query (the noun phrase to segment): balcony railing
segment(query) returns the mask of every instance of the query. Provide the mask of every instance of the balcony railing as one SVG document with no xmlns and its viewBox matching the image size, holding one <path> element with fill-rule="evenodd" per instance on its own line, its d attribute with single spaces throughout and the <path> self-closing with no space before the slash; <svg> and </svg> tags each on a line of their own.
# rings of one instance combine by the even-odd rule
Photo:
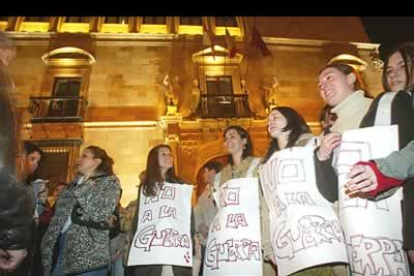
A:
<svg viewBox="0 0 414 276">
<path fill-rule="evenodd" d="M 251 112 L 249 108 L 248 101 L 248 95 L 242 94 L 235 94 L 231 95 L 227 94 L 218 94 L 210 95 L 206 94 L 201 96 L 201 118 L 242 118 L 251 117 Z"/>
<path fill-rule="evenodd" d="M 82 97 L 30 97 L 29 111 L 32 115 L 31 123 L 36 123 L 61 122 L 79 122 L 83 121 L 86 113 L 87 104 L 87 100 Z"/>
</svg>

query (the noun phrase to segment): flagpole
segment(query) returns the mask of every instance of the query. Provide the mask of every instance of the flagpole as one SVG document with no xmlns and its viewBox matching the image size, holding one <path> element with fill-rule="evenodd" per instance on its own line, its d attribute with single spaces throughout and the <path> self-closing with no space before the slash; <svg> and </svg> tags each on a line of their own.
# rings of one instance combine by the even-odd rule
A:
<svg viewBox="0 0 414 276">
<path fill-rule="evenodd" d="M 202 117 L 204 118 L 206 114 L 203 114 L 203 111 L 207 113 L 208 111 L 208 99 L 207 95 L 208 91 L 207 86 L 207 78 L 205 70 L 205 59 L 204 46 L 205 48 L 204 41 L 205 31 L 204 24 L 207 24 L 207 18 L 204 18 L 203 27 L 203 33 L 201 42 L 202 46 L 202 51 L 203 59 L 202 66 L 202 70 L 204 81 L 204 100 L 202 97 L 202 102 L 203 104 L 203 99 L 205 104 L 201 106 L 202 112 Z M 207 110 L 203 110 L 203 106 L 207 108 Z"/>
</svg>

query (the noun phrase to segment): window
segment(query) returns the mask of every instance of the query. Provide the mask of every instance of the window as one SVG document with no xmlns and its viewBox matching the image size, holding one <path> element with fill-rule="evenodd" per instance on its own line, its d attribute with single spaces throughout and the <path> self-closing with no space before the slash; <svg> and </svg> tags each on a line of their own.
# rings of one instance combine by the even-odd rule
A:
<svg viewBox="0 0 414 276">
<path fill-rule="evenodd" d="M 237 22 L 236 17 L 215 17 L 215 34 L 218 35 L 225 35 L 226 31 L 226 30 L 233 36 L 241 36 L 241 30 Z"/>
<path fill-rule="evenodd" d="M 90 30 L 90 25 L 91 17 L 70 16 L 66 16 L 64 22 L 60 26 L 59 32 L 82 33 L 88 33 Z"/>
<path fill-rule="evenodd" d="M 128 17 L 124 16 L 120 16 L 118 17 L 105 17 L 103 23 L 101 27 L 101 32 L 106 33 L 128 33 L 130 25 L 129 27 Z"/>
<path fill-rule="evenodd" d="M 78 116 L 78 106 L 79 98 L 81 83 L 81 78 L 56 78 L 54 84 L 53 92 L 52 95 L 53 97 L 50 102 L 48 114 L 48 117 L 63 117 Z"/>
<path fill-rule="evenodd" d="M 80 87 L 81 83 L 81 78 L 57 78 L 55 79 L 53 95 L 55 97 L 68 97 L 79 96 Z"/>
<path fill-rule="evenodd" d="M 238 27 L 237 22 L 235 17 L 215 17 L 215 25 L 218 27 Z"/>
<path fill-rule="evenodd" d="M 178 32 L 180 34 L 189 34 L 194 35 L 199 34 L 203 34 L 202 19 L 202 17 L 179 17 Z"/>
<path fill-rule="evenodd" d="M 75 140 L 54 140 L 32 141 L 35 144 L 41 148 L 44 153 L 40 162 L 40 165 L 38 169 L 35 173 L 35 177 L 48 180 L 53 184 L 60 182 L 68 182 L 72 180 L 75 173 L 73 169 L 76 164 L 76 160 L 79 154 L 82 141 L 73 139 Z"/>
<path fill-rule="evenodd" d="M 143 17 L 143 24 L 156 25 L 165 25 L 166 23 L 166 17 L 155 17 L 157 16 L 150 17 L 147 16 Z"/>
<path fill-rule="evenodd" d="M 90 17 L 73 16 L 69 16 L 65 18 L 65 22 L 68 23 L 89 23 L 90 21 Z"/>
<path fill-rule="evenodd" d="M 26 32 L 47 32 L 49 28 L 50 22 L 50 17 L 38 16 L 27 16 L 29 17 L 24 17 L 23 21 L 19 27 L 19 31 Z"/>
<path fill-rule="evenodd" d="M 140 31 L 142 33 L 162 34 L 164 34 L 168 33 L 167 26 L 166 21 L 167 23 L 166 17 L 143 17 L 142 26 L 141 24 Z"/>
<path fill-rule="evenodd" d="M 180 17 L 180 25 L 187 25 L 198 26 L 202 26 L 202 18 L 200 17 Z"/>
<path fill-rule="evenodd" d="M 50 17 L 40 16 L 28 16 L 30 17 L 25 17 L 24 21 L 27 22 L 48 22 L 50 21 Z"/>
<path fill-rule="evenodd" d="M 233 91 L 232 80 L 231 76 L 226 76 L 212 77 L 206 76 L 207 91 L 207 95 L 202 95 L 202 117 L 218 118 L 223 117 L 225 118 L 236 117 L 236 114 Z"/>
<path fill-rule="evenodd" d="M 232 79 L 231 76 L 222 76 L 218 77 L 207 77 L 207 94 L 223 94 L 232 95 L 233 93 Z"/>
<path fill-rule="evenodd" d="M 8 17 L 1 16 L 0 19 L 0 31 L 4 31 L 6 28 L 8 24 Z"/>
<path fill-rule="evenodd" d="M 105 17 L 104 23 L 107 24 L 120 24 L 125 25 L 123 24 L 128 24 L 128 17 L 124 16 L 121 16 L 117 17 Z"/>
</svg>

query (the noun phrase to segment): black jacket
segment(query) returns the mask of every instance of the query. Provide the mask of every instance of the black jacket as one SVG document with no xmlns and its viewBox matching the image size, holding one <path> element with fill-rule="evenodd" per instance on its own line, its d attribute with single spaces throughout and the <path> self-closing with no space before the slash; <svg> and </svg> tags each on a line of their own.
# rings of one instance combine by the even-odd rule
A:
<svg viewBox="0 0 414 276">
<path fill-rule="evenodd" d="M 16 125 L 9 98 L 10 87 L 11 87 L 10 81 L 4 67 L 0 65 L 0 249 L 19 249 L 28 248 L 31 240 L 34 226 L 33 217 L 33 197 L 29 186 L 25 184 L 18 182 L 15 176 L 15 172 L 16 136 Z"/>
<path fill-rule="evenodd" d="M 0 249 L 19 249 L 28 248 L 31 242 L 34 227 L 33 214 L 33 198 L 27 185 L 16 181 L 16 179 L 8 174 L 1 171 L 0 176 Z"/>
</svg>

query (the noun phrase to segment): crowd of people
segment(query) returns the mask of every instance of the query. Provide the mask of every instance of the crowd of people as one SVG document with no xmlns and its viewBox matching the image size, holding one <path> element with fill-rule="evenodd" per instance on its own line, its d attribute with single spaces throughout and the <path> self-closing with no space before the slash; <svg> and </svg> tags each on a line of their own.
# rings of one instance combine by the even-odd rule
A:
<svg viewBox="0 0 414 276">
<path fill-rule="evenodd" d="M 4 33 L 0 33 L 0 158 L 0 275 L 51 276 L 71 275 L 78 276 L 131 275 L 176 276 L 203 275 L 207 243 L 213 222 L 218 212 L 216 199 L 212 195 L 231 180 L 247 178 L 259 178 L 260 169 L 276 152 L 297 147 L 312 147 L 317 190 L 330 203 L 333 210 L 339 215 L 338 198 L 341 188 L 338 184 L 338 152 L 343 134 L 348 130 L 365 128 L 384 124 L 384 118 L 379 118 L 386 98 L 391 100 L 388 124 L 398 126 L 399 150 L 383 158 L 355 163 L 349 172 L 344 190 L 349 196 L 367 198 L 376 201 L 392 196 L 399 187 L 403 185 L 402 224 L 403 246 L 412 268 L 414 261 L 414 225 L 413 221 L 414 199 L 414 123 L 414 43 L 406 43 L 398 46 L 386 57 L 382 78 L 384 91 L 374 99 L 364 89 L 361 77 L 349 64 L 331 63 L 319 71 L 319 93 L 326 104 L 321 111 L 320 119 L 324 131 L 318 136 L 313 135 L 304 118 L 293 108 L 285 106 L 274 107 L 269 112 L 267 119 L 267 130 L 270 137 L 270 143 L 266 154 L 261 158 L 253 156 L 253 144 L 249 132 L 241 126 L 231 125 L 224 130 L 223 141 L 228 154 L 228 161 L 225 165 L 214 161 L 207 162 L 202 168 L 202 178 L 205 188 L 191 212 L 188 222 L 194 265 L 182 266 L 156 262 L 143 265 L 130 265 L 131 248 L 135 248 L 137 230 L 147 214 L 143 206 L 159 196 L 159 192 L 165 190 L 165 185 L 186 185 L 176 173 L 171 147 L 163 144 L 155 146 L 149 151 L 146 168 L 140 175 L 137 198 L 124 209 L 120 204 L 122 191 L 120 182 L 113 169 L 114 161 L 103 148 L 96 146 L 87 146 L 76 161 L 77 176 L 69 183 L 53 183 L 40 179 L 32 179 L 44 153 L 40 148 L 31 143 L 20 143 L 17 130 L 18 120 L 10 97 L 13 85 L 6 69 L 16 54 L 16 47 Z M 262 271 L 265 276 L 276 275 L 278 263 L 275 257 L 270 231 L 269 210 L 261 185 L 258 185 L 262 263 Z M 348 263 L 330 263 L 312 267 L 296 272 L 291 275 L 351 275 Z M 182 206 L 181 197 L 172 197 L 174 206 Z"/>
</svg>

